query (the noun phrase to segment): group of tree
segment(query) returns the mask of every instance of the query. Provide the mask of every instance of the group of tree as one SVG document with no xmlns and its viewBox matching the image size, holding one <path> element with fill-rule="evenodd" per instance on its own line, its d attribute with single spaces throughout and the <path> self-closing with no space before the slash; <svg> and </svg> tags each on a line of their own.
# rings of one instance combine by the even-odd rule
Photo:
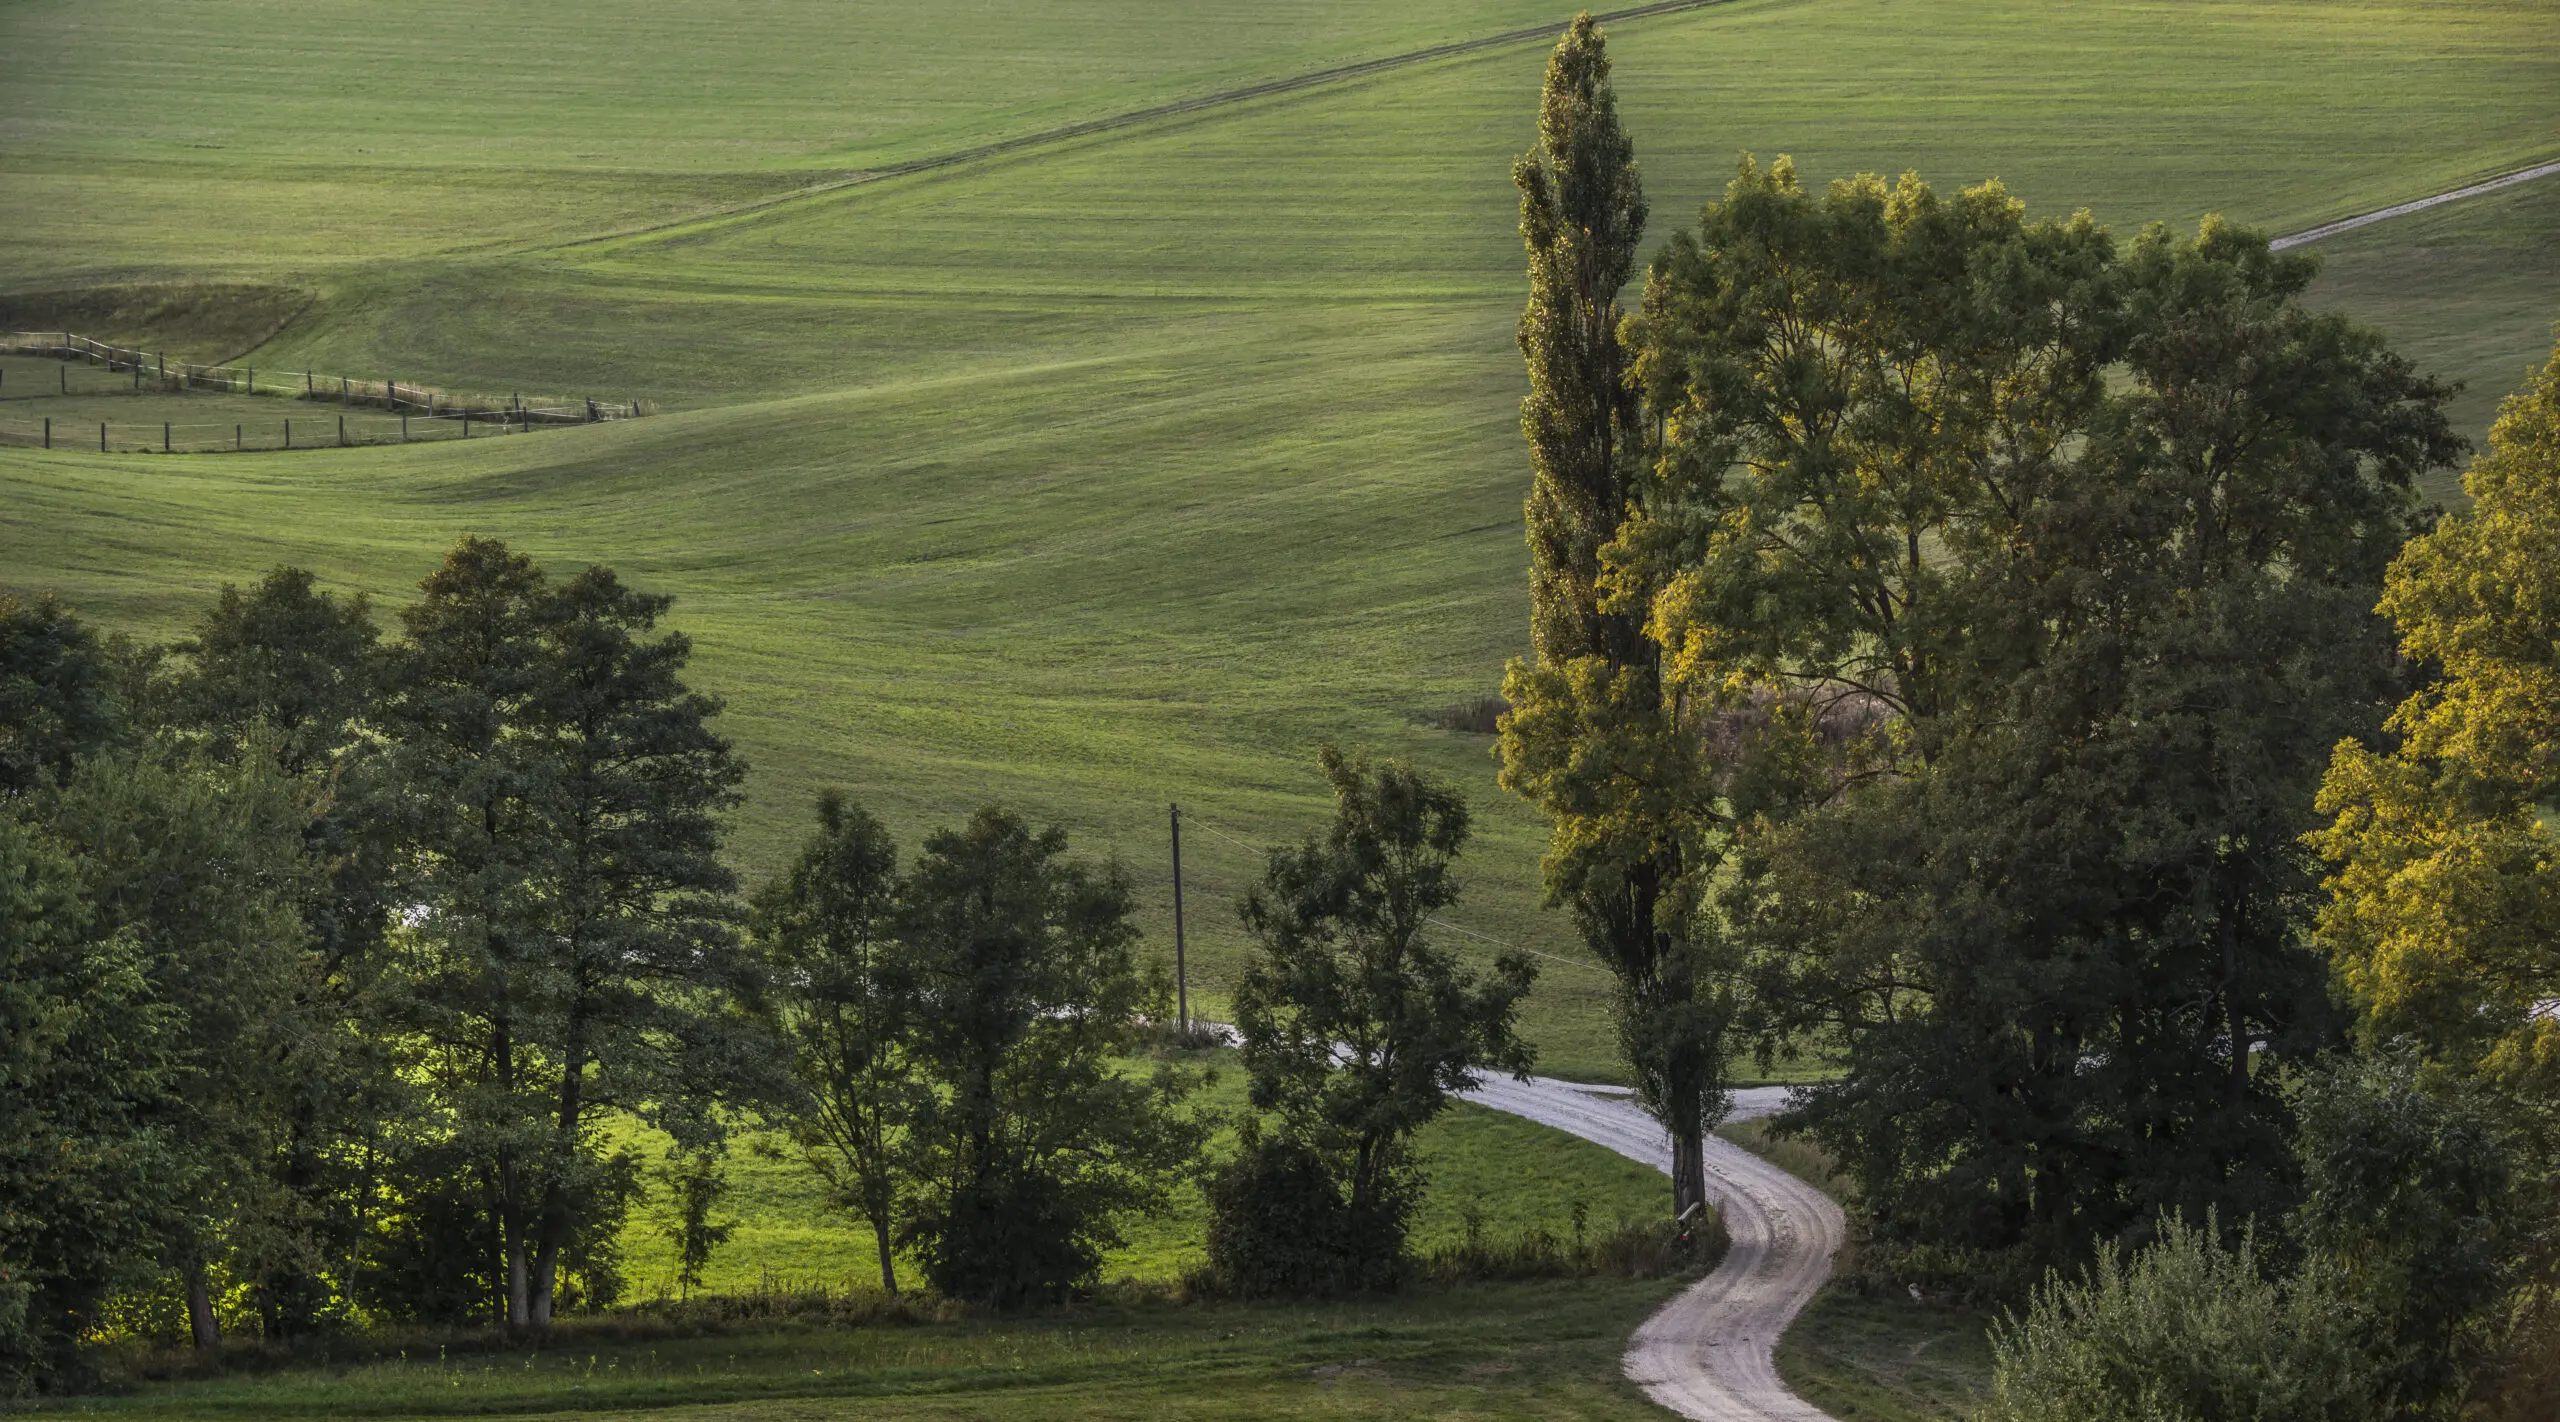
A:
<svg viewBox="0 0 2560 1422">
<path fill-rule="evenodd" d="M 2302 1314 L 2406 1342 L 2386 1394 L 2403 1407 L 2454 1405 L 2480 1360 L 2548 1323 L 2554 1240 L 2501 1218 L 2552 1218 L 2560 885 L 2548 817 L 2559 763 L 2551 617 L 2560 509 L 2551 374 L 2512 406 L 2468 480 L 2475 512 L 2434 522 L 2415 486 L 2464 453 L 2442 412 L 2449 394 L 2368 331 L 2305 302 L 2317 262 L 2213 217 L 2190 239 L 2154 225 L 2124 242 L 2085 215 L 2036 222 L 1996 183 L 1944 195 L 1912 176 L 1804 187 L 1791 162 L 1753 163 L 1652 257 L 1635 311 L 1620 308 L 1647 214 L 1598 29 L 1583 17 L 1550 62 L 1537 147 L 1516 169 L 1532 296 L 1523 320 L 1534 656 L 1511 667 L 1498 748 L 1504 782 L 1551 818 L 1547 890 L 1618 979 L 1620 1037 L 1645 1099 L 1675 1140 L 1674 1204 L 1696 1198 L 1697 1138 L 1718 1119 L 1736 1055 L 1819 1051 L 1841 1067 L 1790 1115 L 1853 1179 L 1869 1267 L 1911 1283 L 2019 1299 L 2050 1268 L 2151 1269 L 2132 1252 L 2159 1238 L 2159 1270 L 2211 1273 L 2250 1229 L 2266 1231 L 2238 1274 L 2299 1274 Z M 2478 1206 L 2457 1230 L 2426 1194 Z"/>
<path fill-rule="evenodd" d="M 993 809 L 931 839 L 903 877 L 881 826 L 830 794 L 808 851 L 744 907 L 720 850 L 744 768 L 712 724 L 720 703 L 686 686 L 687 639 L 658 625 L 669 603 L 595 567 L 561 582 L 498 542 L 471 537 L 455 548 L 384 639 L 364 598 L 333 595 L 294 568 L 222 593 L 184 641 L 161 647 L 100 635 L 52 599 L 0 598 L 0 1391 L 63 1385 L 80 1374 L 79 1340 L 108 1320 L 166 1307 L 207 1347 L 229 1316 L 276 1340 L 367 1321 L 493 1322 L 539 1330 L 560 1310 L 615 1301 L 623 1225 L 644 1180 L 636 1127 L 662 1132 L 689 1282 L 725 1232 L 710 1217 L 729 1131 L 760 1122 L 788 1129 L 890 1250 L 910 1251 L 944 1293 L 1010 1304 L 1087 1280 L 1120 1221 L 1192 1167 L 1204 1127 L 1177 1106 L 1191 1079 L 1131 1080 L 1114 1065 L 1156 1008 L 1137 962 L 1126 877 L 1067 857 L 1063 838 Z"/>
<path fill-rule="evenodd" d="M 687 639 L 658 625 L 670 604 L 595 567 L 561 583 L 498 541 L 463 539 L 383 638 L 365 598 L 334 595 L 291 567 L 221 594 L 174 645 L 102 637 L 55 600 L 0 597 L 0 1377 L 9 1391 L 76 1381 L 84 1335 L 166 1311 L 212 1348 L 228 1316 L 275 1340 L 377 1321 L 486 1322 L 539 1331 L 560 1311 L 616 1302 L 625 1219 L 652 1177 L 671 1201 L 680 1284 L 693 1287 L 732 1226 L 715 1219 L 732 1132 L 771 1127 L 874 1240 L 884 1289 L 910 1259 L 938 1295 L 1003 1307 L 1056 1299 L 1092 1280 L 1126 1224 L 1213 1169 L 1210 1252 L 1226 1287 L 1245 1293 L 1375 1287 L 1398 1279 L 1421 1183 L 1412 1138 L 1478 1071 L 1526 1069 L 1512 1017 L 1533 975 L 1516 955 L 1481 980 L 1431 937 L 1432 914 L 1454 902 L 1468 811 L 1455 789 L 1404 764 L 1325 754 L 1338 811 L 1328 834 L 1276 850 L 1241 913 L 1261 946 L 1235 1000 L 1254 1110 L 1225 1166 L 1203 1154 L 1216 1118 L 1186 1105 L 1203 1074 L 1147 1055 L 1168 1008 L 1160 965 L 1142 964 L 1128 875 L 1069 855 L 1066 838 L 994 807 L 928 837 L 908 867 L 882 823 L 834 789 L 818 796 L 816 830 L 782 872 L 742 897 L 721 851 L 744 766 L 712 725 L 721 704 L 686 685 Z M 660 1133 L 665 1160 L 644 1171 L 640 1127 Z"/>
</svg>

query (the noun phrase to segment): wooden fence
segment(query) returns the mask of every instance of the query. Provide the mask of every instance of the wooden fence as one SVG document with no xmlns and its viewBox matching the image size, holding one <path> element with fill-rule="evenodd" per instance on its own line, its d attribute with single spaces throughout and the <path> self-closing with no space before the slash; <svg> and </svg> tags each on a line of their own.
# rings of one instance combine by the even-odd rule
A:
<svg viewBox="0 0 2560 1422">
<path fill-rule="evenodd" d="M 84 362 L 114 371 L 130 371 L 134 390 L 193 391 L 281 397 L 383 411 L 390 415 L 519 430 L 634 418 L 648 411 L 646 401 L 577 397 L 469 394 L 397 379 L 359 379 L 316 372 L 172 361 L 166 354 L 117 345 L 71 332 L 12 332 L 0 338 L 0 351 Z"/>
</svg>

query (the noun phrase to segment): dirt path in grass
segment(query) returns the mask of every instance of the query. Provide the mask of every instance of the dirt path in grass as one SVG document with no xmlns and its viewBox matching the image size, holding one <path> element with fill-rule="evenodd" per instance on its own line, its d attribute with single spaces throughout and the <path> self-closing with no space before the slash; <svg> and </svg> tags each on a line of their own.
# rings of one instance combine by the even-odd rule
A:
<svg viewBox="0 0 2560 1422">
<path fill-rule="evenodd" d="M 1808 1183 L 1730 1143 L 1711 1137 L 1706 1143 L 1707 1188 L 1731 1235 L 1731 1249 L 1717 1269 L 1674 1299 L 1639 1328 L 1624 1359 L 1624 1369 L 1657 1403 L 1699 1422 L 1830 1422 L 1827 1415 L 1788 1392 L 1774 1368 L 1773 1348 L 1788 1324 L 1824 1282 L 1847 1231 L 1839 1206 Z M 1520 1081 L 1486 1080 L 1467 1099 L 1553 1126 L 1668 1173 L 1670 1158 L 1667 1137 L 1622 1089 L 1584 1086 L 1548 1078 Z M 1731 1119 L 1750 1119 L 1782 1109 L 1786 1087 L 1737 1090 Z"/>
<path fill-rule="evenodd" d="M 972 147 L 846 173 L 785 192 L 641 226 L 534 244 L 534 250 L 559 250 L 648 235 L 706 222 L 735 218 L 847 188 L 953 167 L 1166 119 L 1359 78 L 1490 49 L 1558 39 L 1567 27 L 1565 18 L 1549 23 L 1289 76 L 1028 133 Z M 1732 2 L 1728 0 L 1655 0 L 1649 3 L 1598 14 L 1595 19 L 1605 24 L 1679 13 Z"/>
<path fill-rule="evenodd" d="M 2475 184 L 2376 210 L 2273 239 L 2269 244 L 2272 250 L 2285 250 L 2384 221 L 2535 180 L 2560 174 L 2560 160 L 2513 171 Z"/>
</svg>

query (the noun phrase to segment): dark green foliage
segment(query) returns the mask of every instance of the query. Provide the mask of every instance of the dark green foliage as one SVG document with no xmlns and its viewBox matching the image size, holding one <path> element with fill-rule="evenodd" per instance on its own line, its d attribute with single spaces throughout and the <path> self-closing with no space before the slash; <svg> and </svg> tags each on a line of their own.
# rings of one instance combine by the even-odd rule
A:
<svg viewBox="0 0 2560 1422">
<path fill-rule="evenodd" d="M 508 1274 L 503 1232 L 491 1205 L 488 1162 L 449 1138 L 428 1138 L 395 1151 L 368 1185 L 378 1194 L 352 1293 L 372 1317 L 404 1323 L 476 1325 L 492 1321 L 494 1300 L 503 1302 Z M 626 1150 L 601 1154 L 564 1202 L 572 1227 L 562 1247 L 559 1309 L 607 1308 L 621 1299 L 620 1238 L 642 1182 L 638 1159 Z"/>
<path fill-rule="evenodd" d="M 2214 220 L 2191 242 L 2152 228 L 2124 250 L 2088 219 L 2033 224 L 1996 184 L 1944 199 L 1914 178 L 1843 182 L 1817 197 L 1781 162 L 1745 172 L 1654 265 L 1638 336 L 1640 378 L 1675 432 L 1643 512 L 1610 555 L 1650 597 L 1674 681 L 1695 704 L 1735 717 L 1734 768 L 1719 784 L 1746 832 L 1721 904 L 1757 961 L 1757 1004 L 1777 1030 L 1836 1034 L 1849 1066 L 1799 1117 L 1855 1176 L 1879 1259 L 1926 1248 L 1976 1285 L 2079 1256 L 2093 1236 L 2138 1235 L 2159 1211 L 2282 1212 L 2292 1192 L 2287 1110 L 2273 1067 L 2331 1040 L 2325 971 L 2303 942 L 2315 876 L 2303 843 L 2328 745 L 2376 732 L 2393 682 L 2387 634 L 2372 612 L 2390 553 L 2415 524 L 2414 477 L 2455 454 L 2434 386 L 2369 334 L 2299 304 L 2313 267 Z"/>
<path fill-rule="evenodd" d="M 733 880 L 717 858 L 719 821 L 744 770 L 706 722 L 719 708 L 680 680 L 690 646 L 680 634 L 651 635 L 668 600 L 625 589 L 608 569 L 590 569 L 555 590 L 531 562 L 490 540 L 465 539 L 403 615 L 409 641 L 396 653 L 387 719 L 389 772 L 403 799 L 405 873 L 428 914 L 409 937 L 400 979 L 416 1065 L 442 1132 L 487 1160 L 489 1203 L 504 1236 L 506 1318 L 518 1326 L 548 1323 L 563 1259 L 584 1226 L 576 1202 L 612 1196 L 616 1167 L 600 1150 L 598 1112 L 619 1109 L 651 1115 L 696 1135 L 714 1128 L 700 1108 L 753 1065 L 719 1001 L 743 974 L 724 900 Z"/>
<path fill-rule="evenodd" d="M 804 1160 L 826 1181 L 836 1207 L 858 1214 L 873 1228 L 883 1289 L 898 1292 L 894 1258 L 900 1150 L 918 1099 L 908 1045 L 915 1023 L 916 981 L 894 939 L 899 890 L 894 843 L 877 820 L 830 788 L 818 798 L 818 828 L 790 869 L 762 887 L 756 895 L 751 927 L 768 969 L 762 1005 L 784 1047 L 796 1092 L 785 1114 Z"/>
<path fill-rule="evenodd" d="M 190 638 L 174 649 L 187 660 L 161 699 L 166 720 L 208 737 L 225 755 L 237 756 L 258 740 L 287 775 L 322 772 L 344 751 L 355 723 L 370 710 L 377 687 L 377 632 L 362 594 L 344 600 L 318 590 L 308 570 L 279 566 L 247 593 L 226 583 Z"/>
<path fill-rule="evenodd" d="M 79 756 L 108 744 L 122 729 L 122 713 L 114 693 L 115 673 L 97 638 L 69 609 L 49 595 L 30 601 L 0 592 L 0 796 L 24 793 L 48 776 L 61 776 Z"/>
<path fill-rule="evenodd" d="M 1490 981 L 1480 980 L 1428 935 L 1431 915 L 1459 898 L 1453 865 L 1468 836 L 1467 808 L 1455 789 L 1398 761 L 1378 765 L 1328 749 L 1321 760 L 1337 801 L 1336 821 L 1325 837 L 1271 851 L 1263 880 L 1247 894 L 1240 913 L 1258 942 L 1233 998 L 1253 1106 L 1277 1120 L 1269 1141 L 1253 1139 L 1212 1190 L 1222 1216 L 1212 1232 L 1212 1263 L 1239 1289 L 1263 1283 L 1292 1288 L 1390 1284 L 1403 1268 L 1406 1225 L 1421 1186 L 1409 1151 L 1412 1136 L 1483 1070 L 1526 1072 L 1533 1052 L 1512 1030 L 1516 1005 L 1535 975 L 1524 955 L 1504 955 Z M 1317 1233 L 1295 1241 L 1278 1233 L 1303 1220 Z"/>
<path fill-rule="evenodd" d="M 0 810 L 0 1397 L 77 1383 L 82 1375 L 75 1347 L 111 1290 L 147 1279 L 168 1212 L 159 1183 L 173 1167 L 177 1144 L 158 1116 L 176 1073 L 173 1012 L 150 991 L 148 951 L 134 935 L 100 936 L 78 866 L 12 810 Z"/>
<path fill-rule="evenodd" d="M 2333 1270 L 2370 1327 L 2364 1351 L 2387 1371 L 2398 1395 L 2416 1402 L 2459 1403 L 2468 1374 L 2497 1338 L 2492 1306 L 2504 1299 L 2522 1254 L 2507 1150 L 2486 1108 L 2458 1078 L 2445 1077 L 2424 1088 L 2412 1053 L 2395 1048 L 2370 1057 L 2331 1059 L 2305 1078 L 2295 1096 L 2304 1191 L 2292 1225 L 2304 1252 Z"/>
<path fill-rule="evenodd" d="M 304 961 L 292 996 L 275 1007 L 286 1017 L 270 1072 L 283 1118 L 263 1167 L 275 1188 L 266 1193 L 278 1232 L 260 1258 L 233 1258 L 231 1268 L 255 1281 L 262 1330 L 271 1339 L 303 1334 L 348 1311 L 369 1160 L 382 1125 L 405 1108 L 377 1032 L 395 844 L 386 782 L 362 735 L 382 682 L 378 634 L 363 596 L 343 599 L 317 589 L 308 571 L 287 567 L 273 570 L 246 592 L 227 584 L 143 700 L 164 735 L 230 763 L 264 760 L 295 781 L 307 807 L 302 825 Z"/>
<path fill-rule="evenodd" d="M 1311 1295 L 1396 1286 L 1406 1274 L 1408 1231 L 1423 1181 L 1410 1167 L 1390 1170 L 1371 1188 L 1372 1199 L 1355 1212 L 1334 1163 L 1306 1141 L 1286 1132 L 1267 1135 L 1249 1121 L 1239 1140 L 1237 1154 L 1212 1177 L 1207 1192 L 1212 1215 L 1205 1247 L 1217 1285 L 1244 1296 Z"/>
<path fill-rule="evenodd" d="M 963 826 L 931 835 L 904 888 L 898 931 L 916 987 L 912 1059 L 924 1084 L 906 1149 L 911 1197 L 903 1230 L 935 1288 L 949 1296 L 1006 1306 L 1061 1297 L 1092 1279 L 1123 1215 L 1159 1206 L 1204 1139 L 1207 1126 L 1175 1109 L 1197 1080 L 1166 1065 L 1144 1081 L 1117 1074 L 1110 1061 L 1143 1031 L 1144 987 L 1132 956 L 1131 887 L 1116 866 L 1097 869 L 1066 857 L 1066 837 L 990 807 Z"/>
<path fill-rule="evenodd" d="M 376 1316 L 397 1322 L 445 1324 L 486 1323 L 493 1299 L 502 1298 L 505 1280 L 502 1236 L 480 1165 L 451 1143 L 424 1142 L 397 1153 L 379 1180 L 387 1205 L 370 1229 L 355 1292 L 365 1308 Z"/>
<path fill-rule="evenodd" d="M 273 1194 L 263 1168 L 279 1148 L 289 1111 L 290 1082 L 276 1066 L 296 1049 L 294 1001 L 305 985 L 302 832 L 307 810 L 292 786 L 262 761 L 227 767 L 109 754 L 82 761 L 64 784 L 39 797 L 49 831 L 76 858 L 98 934 L 120 936 L 137 948 L 155 1001 L 170 1011 L 164 1045 L 174 1073 L 150 1117 L 171 1148 L 154 1187 L 168 1210 L 158 1256 L 187 1286 L 196 1341 L 208 1347 L 218 1339 L 204 1287 L 207 1268 L 227 1254 L 254 1274 L 302 1251 L 293 1202 Z"/>
</svg>

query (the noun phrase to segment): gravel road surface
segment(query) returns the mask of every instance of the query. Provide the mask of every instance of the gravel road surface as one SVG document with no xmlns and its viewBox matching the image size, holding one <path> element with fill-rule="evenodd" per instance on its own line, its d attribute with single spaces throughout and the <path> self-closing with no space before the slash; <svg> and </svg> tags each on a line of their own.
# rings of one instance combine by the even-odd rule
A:
<svg viewBox="0 0 2560 1422">
<path fill-rule="evenodd" d="M 1830 1422 L 1825 1414 L 1788 1392 L 1773 1366 L 1773 1348 L 1787 1325 L 1827 1278 L 1833 1256 L 1845 1241 L 1846 1223 L 1838 1206 L 1814 1187 L 1730 1143 L 1709 1137 L 1705 1154 L 1708 1190 L 1731 1235 L 1731 1249 L 1717 1269 L 1674 1299 L 1638 1330 L 1624 1359 L 1625 1372 L 1662 1406 L 1702 1422 Z M 1545 1077 L 1521 1082 L 1500 1078 L 1484 1081 L 1467 1099 L 1564 1130 L 1667 1172 L 1671 1161 L 1667 1137 L 1621 1088 L 1591 1087 Z M 1731 1119 L 1749 1119 L 1782 1109 L 1786 1087 L 1737 1090 Z"/>
</svg>

